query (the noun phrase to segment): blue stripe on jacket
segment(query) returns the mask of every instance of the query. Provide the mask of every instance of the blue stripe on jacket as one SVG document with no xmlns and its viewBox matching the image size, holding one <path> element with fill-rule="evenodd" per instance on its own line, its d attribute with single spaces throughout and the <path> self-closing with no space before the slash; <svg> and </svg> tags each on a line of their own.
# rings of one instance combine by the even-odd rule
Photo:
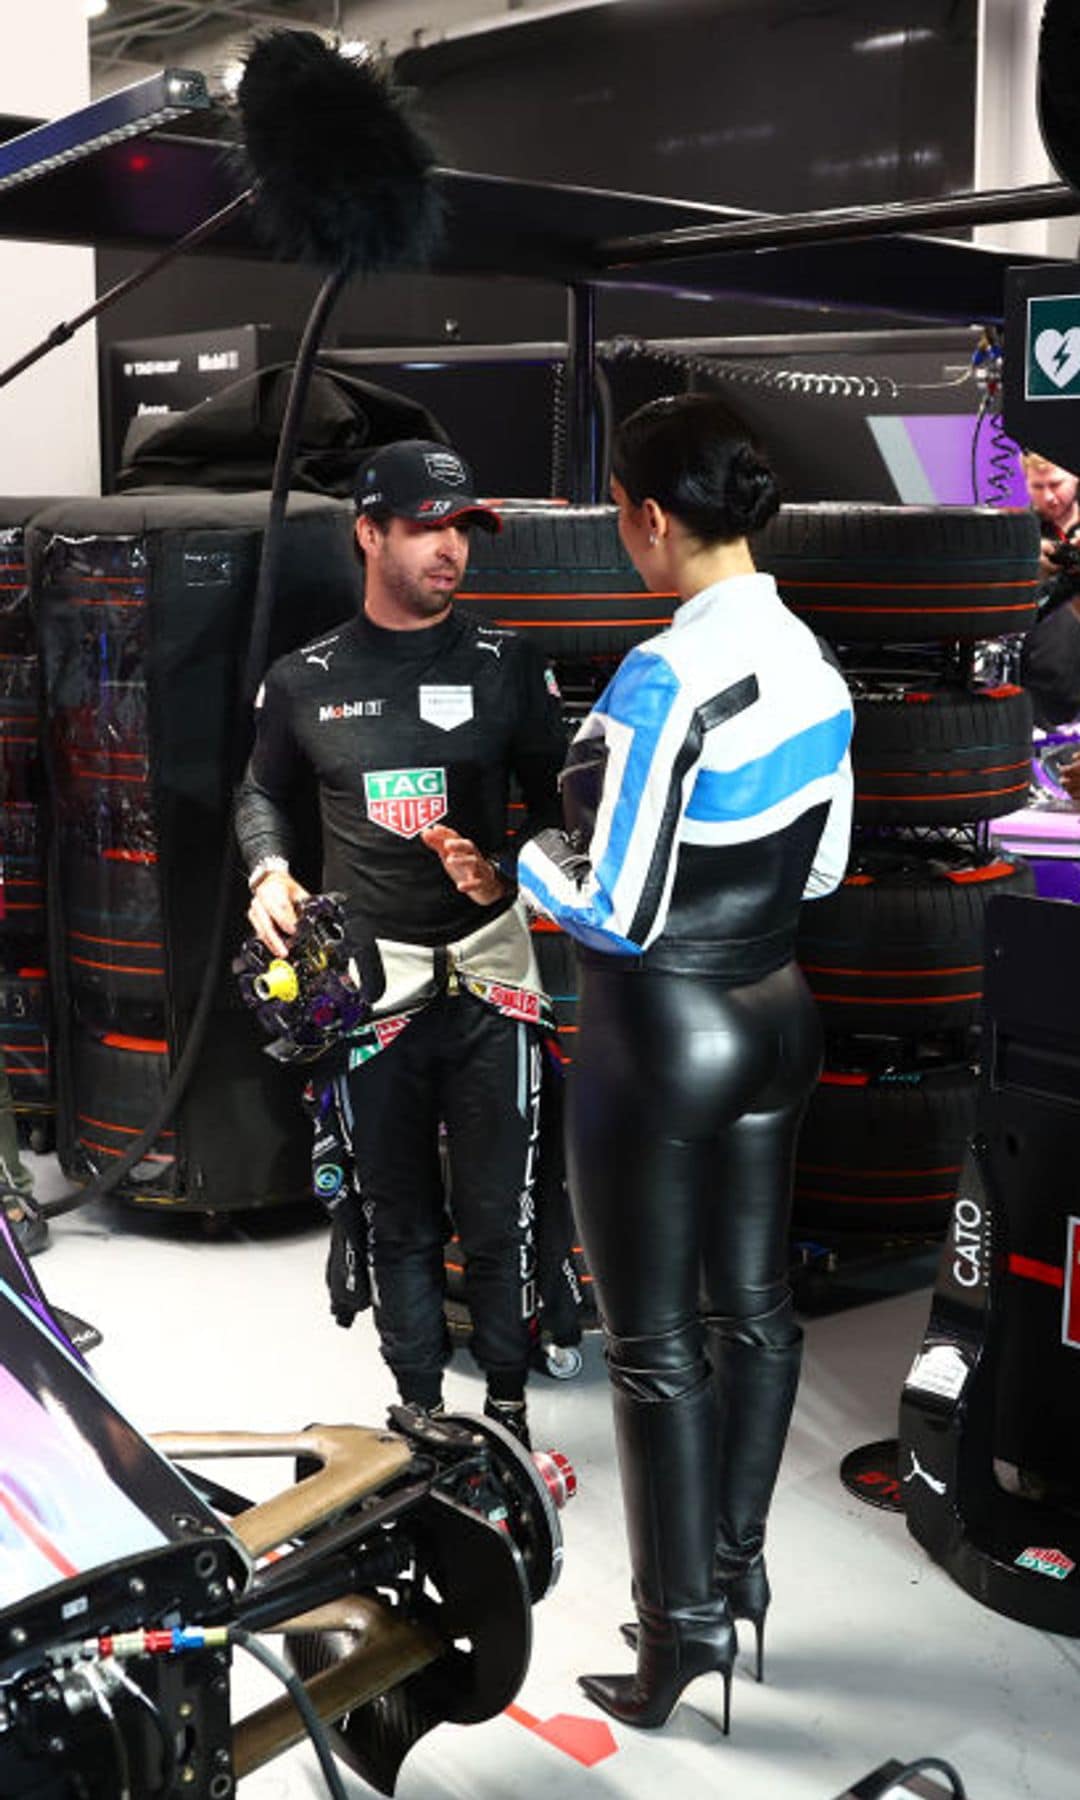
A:
<svg viewBox="0 0 1080 1800">
<path fill-rule="evenodd" d="M 596 891 L 587 903 L 564 903 L 555 898 L 533 868 L 528 866 L 528 887 L 545 910 L 582 942 L 613 953 L 635 954 L 641 947 L 605 925 L 613 910 L 613 894 L 627 858 L 639 820 L 640 807 L 658 745 L 682 686 L 666 659 L 636 649 L 628 655 L 594 710 L 631 729 L 632 738 L 614 806 L 607 846 L 595 873 Z M 652 846 L 648 844 L 643 861 L 642 882 L 647 874 Z"/>
<path fill-rule="evenodd" d="M 588 906 L 564 903 L 556 898 L 532 865 L 527 846 L 523 849 L 521 866 L 526 878 L 523 884 L 527 892 L 543 910 L 578 941 L 594 949 L 614 954 L 634 955 L 640 952 L 641 946 L 606 929 L 596 921 L 611 914 L 611 902 L 607 895 L 599 893 Z"/>
<path fill-rule="evenodd" d="M 751 819 L 793 796 L 816 780 L 835 774 L 851 738 L 851 713 L 846 709 L 790 737 L 770 751 L 731 770 L 700 769 L 685 816 L 689 819 L 710 824 Z"/>
<path fill-rule="evenodd" d="M 637 649 L 629 655 L 609 687 L 604 712 L 613 721 L 629 726 L 633 734 L 612 816 L 607 845 L 596 874 L 602 910 L 590 909 L 586 916 L 598 925 L 610 914 L 612 903 L 610 898 L 622 872 L 639 819 L 640 804 L 647 785 L 656 750 L 682 686 L 667 660 Z"/>
</svg>

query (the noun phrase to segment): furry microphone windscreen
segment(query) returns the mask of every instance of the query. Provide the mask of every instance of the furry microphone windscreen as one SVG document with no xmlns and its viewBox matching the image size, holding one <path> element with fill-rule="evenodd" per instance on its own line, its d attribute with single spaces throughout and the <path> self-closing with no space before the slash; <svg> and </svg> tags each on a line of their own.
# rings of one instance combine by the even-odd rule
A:
<svg viewBox="0 0 1080 1800">
<path fill-rule="evenodd" d="M 281 257 L 363 272 L 424 264 L 438 243 L 442 210 L 431 179 L 435 151 L 408 116 L 402 92 L 375 63 L 342 56 L 312 32 L 280 30 L 259 37 L 248 55 L 237 93 L 247 171 L 256 188 L 255 210 L 260 232 Z"/>
</svg>

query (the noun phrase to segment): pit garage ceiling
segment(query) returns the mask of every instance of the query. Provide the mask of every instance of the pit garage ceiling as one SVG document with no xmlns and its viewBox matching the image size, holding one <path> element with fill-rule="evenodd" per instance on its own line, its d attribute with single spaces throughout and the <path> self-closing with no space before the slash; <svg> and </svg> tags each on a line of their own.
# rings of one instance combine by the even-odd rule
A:
<svg viewBox="0 0 1080 1800">
<path fill-rule="evenodd" d="M 521 22 L 539 15 L 580 11 L 620 0 L 109 0 L 105 11 L 89 20 L 90 50 L 95 93 L 104 93 L 152 67 L 186 65 L 221 72 L 231 53 L 237 54 L 257 30 L 278 27 L 305 27 L 338 34 L 342 39 L 363 40 L 388 53 L 478 29 Z"/>
</svg>

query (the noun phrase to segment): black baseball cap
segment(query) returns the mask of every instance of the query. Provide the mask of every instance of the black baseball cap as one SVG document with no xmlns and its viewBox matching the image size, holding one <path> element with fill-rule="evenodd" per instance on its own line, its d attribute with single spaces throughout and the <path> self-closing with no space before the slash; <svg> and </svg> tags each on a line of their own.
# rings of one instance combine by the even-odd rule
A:
<svg viewBox="0 0 1080 1800">
<path fill-rule="evenodd" d="M 472 470 L 454 449 L 433 441 L 410 439 L 389 444 L 372 453 L 359 467 L 356 484 L 357 514 L 391 515 L 439 526 L 470 519 L 491 533 L 501 531 L 501 520 L 497 512 L 475 501 Z"/>
</svg>

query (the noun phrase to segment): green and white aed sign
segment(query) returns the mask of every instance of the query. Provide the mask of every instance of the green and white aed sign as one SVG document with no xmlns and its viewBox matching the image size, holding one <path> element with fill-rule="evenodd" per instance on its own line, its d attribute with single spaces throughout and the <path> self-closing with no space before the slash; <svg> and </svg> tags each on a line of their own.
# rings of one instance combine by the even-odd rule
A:
<svg viewBox="0 0 1080 1800">
<path fill-rule="evenodd" d="M 401 837 L 412 838 L 444 816 L 447 810 L 447 781 L 444 767 L 389 770 L 365 773 L 364 782 L 367 816 L 378 825 Z"/>
<path fill-rule="evenodd" d="M 1025 396 L 1028 400 L 1080 398 L 1080 294 L 1028 297 Z"/>
</svg>

